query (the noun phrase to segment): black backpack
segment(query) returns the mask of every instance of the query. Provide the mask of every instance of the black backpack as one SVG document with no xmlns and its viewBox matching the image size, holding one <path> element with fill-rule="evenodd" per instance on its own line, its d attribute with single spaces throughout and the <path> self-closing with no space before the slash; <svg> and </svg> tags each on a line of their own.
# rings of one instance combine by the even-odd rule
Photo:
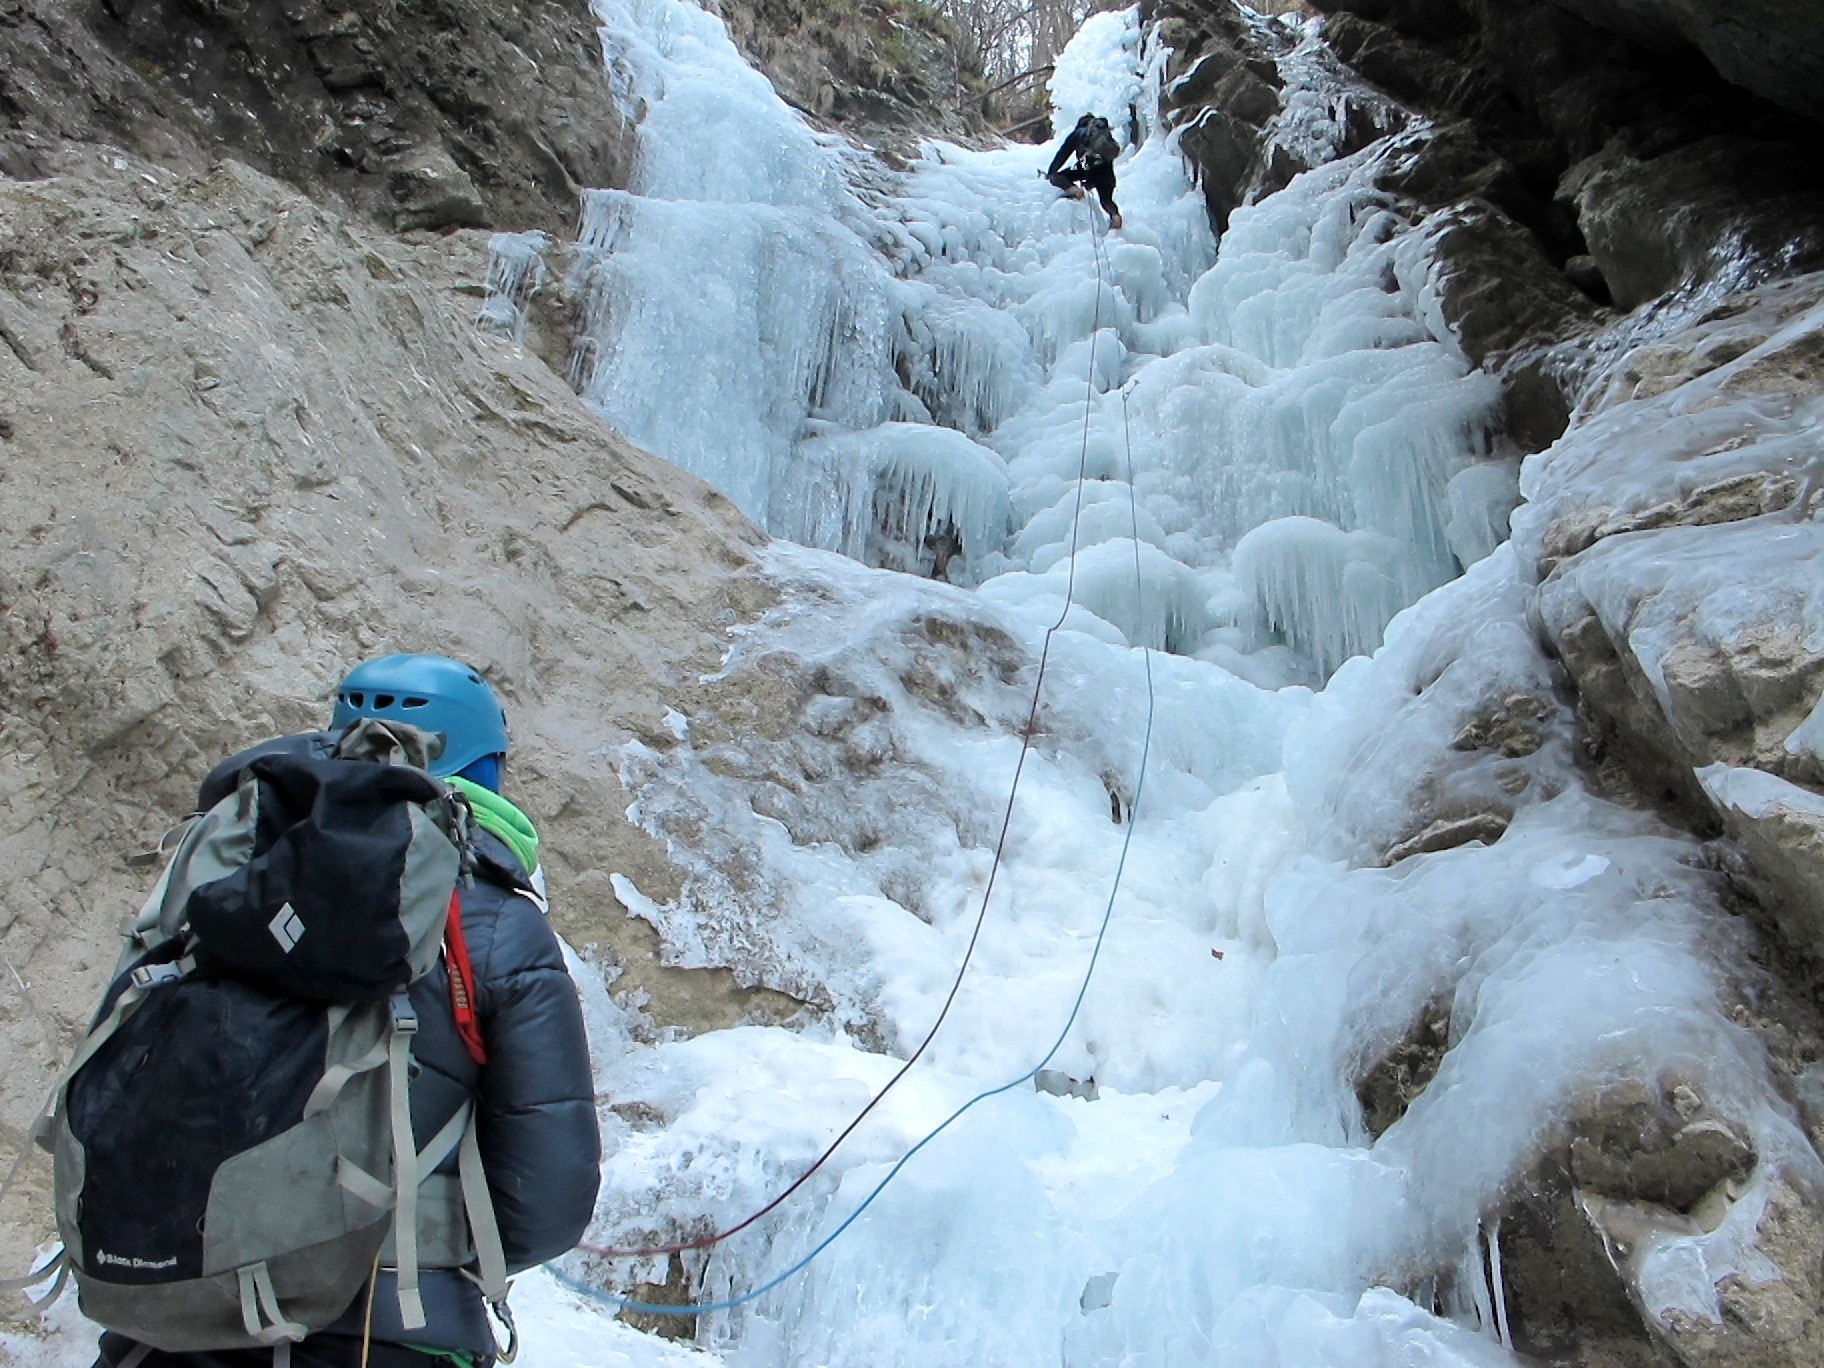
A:
<svg viewBox="0 0 1824 1368">
<path fill-rule="evenodd" d="M 425 1324 L 416 1289 L 418 1265 L 455 1266 L 478 1259 L 488 1300 L 505 1299 L 504 1263 L 480 1165 L 471 1104 L 419 1153 L 414 1150 L 406 1078 L 417 1021 L 406 989 L 437 962 L 471 862 L 471 818 L 462 796 L 423 770 L 423 749 L 413 729 L 363 721 L 348 728 L 329 759 L 305 750 L 262 754 L 212 774 L 158 884 L 144 905 L 92 1030 L 56 1089 L 37 1138 L 53 1152 L 61 1271 L 75 1277 L 83 1309 L 94 1321 L 168 1353 L 288 1343 L 334 1321 L 367 1281 L 385 1242 L 398 1266 L 402 1318 L 408 1329 Z M 451 1225 L 474 1236 L 443 1248 L 419 1235 L 420 1205 L 441 1195 L 426 1175 L 460 1149 L 462 1176 Z"/>
<path fill-rule="evenodd" d="M 1078 154 L 1081 164 L 1087 169 L 1098 169 L 1112 164 L 1119 155 L 1120 147 L 1106 118 L 1098 116 L 1091 121 L 1079 144 Z"/>
</svg>

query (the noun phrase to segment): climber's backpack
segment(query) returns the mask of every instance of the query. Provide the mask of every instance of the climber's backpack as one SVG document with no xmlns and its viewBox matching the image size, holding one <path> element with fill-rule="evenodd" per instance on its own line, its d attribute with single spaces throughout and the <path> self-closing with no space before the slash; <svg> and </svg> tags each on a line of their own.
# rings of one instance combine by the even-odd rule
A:
<svg viewBox="0 0 1824 1368">
<path fill-rule="evenodd" d="M 1093 119 L 1079 145 L 1080 159 L 1086 169 L 1098 169 L 1112 164 L 1119 155 L 1120 147 L 1106 118 L 1099 116 Z"/>
<path fill-rule="evenodd" d="M 288 1345 L 337 1319 L 352 1303 L 384 1252 L 396 1268 L 403 1325 L 423 1326 L 417 1267 L 479 1264 L 484 1294 L 501 1306 L 506 1276 L 468 1104 L 418 1153 L 408 1108 L 408 1063 L 417 1022 L 407 989 L 436 963 L 470 863 L 471 816 L 460 794 L 422 770 L 422 733 L 362 720 L 343 733 L 331 758 L 285 749 L 259 754 L 236 773 L 212 775 L 202 797 L 233 788 L 183 828 L 162 877 L 131 928 L 128 947 L 91 1031 L 54 1092 L 37 1137 L 54 1154 L 56 1218 L 65 1253 L 39 1274 L 74 1274 L 83 1311 L 100 1324 L 167 1353 Z M 419 1221 L 419 1182 L 460 1148 L 453 1219 Z M 420 1230 L 451 1226 L 458 1232 L 424 1249 Z M 427 1198 L 450 1204 L 451 1193 L 427 1187 Z"/>
</svg>

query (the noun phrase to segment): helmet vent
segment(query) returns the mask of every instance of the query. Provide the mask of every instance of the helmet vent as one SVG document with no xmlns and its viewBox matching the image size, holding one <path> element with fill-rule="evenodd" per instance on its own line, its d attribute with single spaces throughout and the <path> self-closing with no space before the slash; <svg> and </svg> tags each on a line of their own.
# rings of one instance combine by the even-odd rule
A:
<svg viewBox="0 0 1824 1368">
<path fill-rule="evenodd" d="M 350 692 L 343 695 L 344 700 L 355 708 L 362 708 L 365 704 L 365 695 L 360 692 Z"/>
<path fill-rule="evenodd" d="M 429 700 L 425 698 L 412 696 L 404 699 L 402 706 L 407 709 L 420 708 L 428 705 Z"/>
<path fill-rule="evenodd" d="M 392 707 L 396 701 L 396 696 L 389 694 L 375 694 L 374 699 L 374 706 L 379 709 L 387 709 Z"/>
</svg>

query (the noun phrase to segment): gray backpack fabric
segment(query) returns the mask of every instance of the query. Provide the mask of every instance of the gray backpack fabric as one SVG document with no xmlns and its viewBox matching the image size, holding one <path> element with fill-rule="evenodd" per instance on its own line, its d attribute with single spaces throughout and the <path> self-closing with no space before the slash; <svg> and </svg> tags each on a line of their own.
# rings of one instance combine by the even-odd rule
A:
<svg viewBox="0 0 1824 1368">
<path fill-rule="evenodd" d="M 189 823 L 138 919 L 93 1028 L 54 1091 L 36 1138 L 53 1153 L 61 1278 L 73 1275 L 84 1313 L 104 1326 L 168 1353 L 288 1344 L 337 1320 L 380 1264 L 396 1268 L 402 1323 L 419 1329 L 418 1267 L 478 1265 L 484 1294 L 504 1315 L 505 1269 L 469 1103 L 418 1152 L 409 1115 L 408 1070 L 417 1021 L 407 988 L 435 964 L 470 861 L 470 817 L 461 796 L 423 771 L 424 741 L 409 728 L 368 722 L 352 725 L 330 760 L 268 754 L 250 762 L 229 794 Z M 458 1176 L 424 1185 L 423 1180 L 452 1153 L 459 1153 Z"/>
</svg>

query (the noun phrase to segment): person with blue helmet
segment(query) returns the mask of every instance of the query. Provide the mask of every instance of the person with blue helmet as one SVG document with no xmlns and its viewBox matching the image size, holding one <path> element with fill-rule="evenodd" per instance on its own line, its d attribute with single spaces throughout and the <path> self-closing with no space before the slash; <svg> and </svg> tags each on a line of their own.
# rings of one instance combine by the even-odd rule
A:
<svg viewBox="0 0 1824 1368">
<path fill-rule="evenodd" d="M 327 757 L 344 729 L 363 718 L 410 725 L 441 740 L 427 768 L 467 797 L 476 824 L 474 883 L 461 890 L 461 933 L 470 963 L 480 1042 L 465 1041 L 453 1015 L 448 966 L 442 963 L 411 986 L 410 996 L 421 1023 L 414 1047 L 409 1100 L 414 1132 L 422 1148 L 471 1098 L 476 1104 L 481 1155 L 507 1265 L 516 1272 L 556 1257 L 576 1245 L 592 1215 L 601 1166 L 592 1073 L 578 996 L 548 921 L 537 829 L 501 792 L 509 743 L 505 712 L 479 670 L 439 655 L 394 654 L 367 661 L 349 672 L 337 689 L 331 730 L 268 741 L 219 764 L 203 782 L 198 810 L 212 806 L 257 756 L 282 751 Z M 291 1368 L 488 1368 L 498 1351 L 483 1297 L 464 1266 L 423 1267 L 418 1284 L 427 1324 L 410 1332 L 402 1325 L 393 1271 L 383 1265 L 338 1321 L 288 1348 Z M 109 1331 L 102 1336 L 96 1368 L 268 1368 L 276 1353 L 259 1348 L 166 1354 Z M 431 1235 L 420 1220 L 420 1248 L 428 1247 Z M 455 1173 L 454 1155 L 437 1172 Z"/>
</svg>

